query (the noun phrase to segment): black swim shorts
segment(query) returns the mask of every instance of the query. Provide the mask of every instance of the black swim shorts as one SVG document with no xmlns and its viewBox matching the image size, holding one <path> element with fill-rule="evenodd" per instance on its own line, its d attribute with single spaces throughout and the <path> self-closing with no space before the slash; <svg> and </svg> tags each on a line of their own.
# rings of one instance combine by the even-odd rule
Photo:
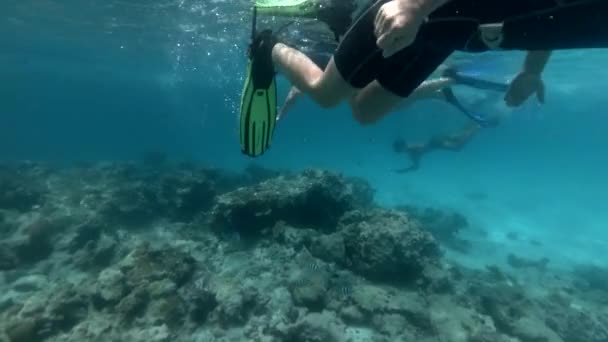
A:
<svg viewBox="0 0 608 342">
<path fill-rule="evenodd" d="M 420 44 L 414 43 L 409 47 L 388 58 L 384 58 L 381 51 L 376 44 L 376 37 L 374 33 L 374 20 L 377 12 L 381 6 L 390 0 L 379 0 L 367 8 L 359 17 L 344 37 L 334 55 L 334 61 L 338 70 L 344 79 L 355 88 L 363 88 L 374 80 L 378 81 L 384 88 L 399 96 L 406 97 L 436 69 L 453 51 L 448 49 L 431 49 Z"/>
<path fill-rule="evenodd" d="M 374 19 L 380 7 L 389 0 L 375 0 L 362 13 L 347 33 L 334 54 L 334 60 L 338 70 L 344 79 L 355 88 L 362 88 L 376 79 L 386 90 L 402 97 L 407 97 L 441 64 L 456 50 L 475 52 L 488 51 L 487 47 L 480 39 L 478 29 L 480 24 L 505 22 L 506 33 L 501 48 L 515 50 L 580 48 L 589 47 L 608 47 L 608 25 L 603 24 L 608 12 L 608 0 L 567 0 L 568 5 L 556 10 L 556 0 L 452 0 L 431 14 L 427 22 L 421 27 L 414 43 L 389 58 L 383 58 L 381 50 L 377 46 L 374 31 Z M 562 28 L 556 34 L 556 27 Z M 514 18 L 511 22 L 505 20 Z"/>
</svg>

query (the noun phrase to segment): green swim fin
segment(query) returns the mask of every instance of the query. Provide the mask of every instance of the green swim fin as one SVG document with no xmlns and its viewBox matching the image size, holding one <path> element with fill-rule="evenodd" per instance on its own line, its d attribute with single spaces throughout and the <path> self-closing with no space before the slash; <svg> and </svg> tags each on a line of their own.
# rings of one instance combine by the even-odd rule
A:
<svg viewBox="0 0 608 342">
<path fill-rule="evenodd" d="M 271 57 L 272 48 L 276 43 L 276 39 L 270 30 L 265 30 L 261 32 L 256 33 L 249 48 L 249 59 L 247 67 L 247 74 L 241 98 L 240 113 L 240 140 L 242 152 L 247 155 L 253 157 L 262 156 L 270 146 L 276 123 L 278 113 L 277 102 L 276 74 Z"/>
</svg>

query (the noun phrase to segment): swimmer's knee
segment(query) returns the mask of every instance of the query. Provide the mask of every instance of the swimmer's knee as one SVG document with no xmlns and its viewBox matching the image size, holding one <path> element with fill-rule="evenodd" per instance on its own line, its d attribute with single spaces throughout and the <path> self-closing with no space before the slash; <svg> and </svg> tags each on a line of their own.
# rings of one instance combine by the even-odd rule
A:
<svg viewBox="0 0 608 342">
<path fill-rule="evenodd" d="M 349 103 L 353 117 L 360 125 L 365 126 L 371 125 L 377 123 L 380 119 L 386 115 L 384 109 L 379 106 L 375 106 L 367 101 L 364 100 L 362 101 L 360 96 L 356 96 L 350 99 Z"/>
<path fill-rule="evenodd" d="M 396 105 L 404 99 L 386 90 L 376 81 L 374 81 L 363 89 L 350 98 L 350 105 L 353 117 L 356 121 L 362 125 L 369 125 L 374 124 L 383 118 L 392 110 L 394 110 Z"/>
<path fill-rule="evenodd" d="M 356 89 L 351 86 L 341 75 L 337 69 L 333 60 L 331 60 L 325 70 L 323 76 L 318 79 L 313 86 L 313 90 L 312 93 L 316 102 L 323 108 L 331 108 L 335 107 L 352 96 Z"/>
<path fill-rule="evenodd" d="M 343 100 L 343 98 L 336 96 L 328 96 L 333 94 L 323 92 L 321 93 L 316 95 L 315 98 L 315 102 L 321 107 L 325 109 L 333 108 L 340 104 Z"/>
<path fill-rule="evenodd" d="M 368 109 L 357 106 L 352 100 L 350 105 L 353 118 L 362 126 L 366 126 L 374 124 L 378 121 L 381 116 Z"/>
<path fill-rule="evenodd" d="M 329 88 L 322 85 L 316 85 L 310 95 L 318 105 L 325 109 L 333 108 L 337 106 L 345 100 L 350 95 L 347 91 L 334 88 Z"/>
</svg>

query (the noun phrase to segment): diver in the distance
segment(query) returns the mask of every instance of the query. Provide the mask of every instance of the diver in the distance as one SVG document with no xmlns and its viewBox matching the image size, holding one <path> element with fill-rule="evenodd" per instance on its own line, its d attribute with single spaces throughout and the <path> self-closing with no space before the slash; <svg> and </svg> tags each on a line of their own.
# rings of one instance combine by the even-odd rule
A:
<svg viewBox="0 0 608 342">
<path fill-rule="evenodd" d="M 503 84 L 476 79 L 460 75 L 454 69 L 448 69 L 443 73 L 444 77 L 450 77 L 458 79 L 459 83 L 479 86 L 484 85 L 486 89 L 493 89 L 499 91 L 506 89 L 505 101 L 507 105 L 512 106 L 520 105 L 532 94 L 536 94 L 538 101 L 543 104 L 545 99 L 544 85 L 542 79 L 542 74 L 550 56 L 551 51 L 531 51 L 526 56 L 522 68 L 511 82 L 507 90 Z M 410 166 L 396 170 L 397 173 L 405 173 L 418 170 L 423 156 L 438 150 L 457 152 L 461 151 L 480 130 L 482 126 L 479 121 L 474 120 L 456 132 L 431 137 L 427 142 L 408 143 L 403 139 L 397 139 L 393 144 L 393 152 L 407 154 L 411 163 Z M 498 126 L 503 118 L 498 114 L 493 113 L 483 119 L 486 126 Z M 451 98 L 451 103 L 463 111 L 467 111 L 452 94 L 451 89 L 447 88 L 443 92 L 446 98 Z M 469 113 L 470 118 L 476 116 Z"/>
<path fill-rule="evenodd" d="M 394 171 L 398 173 L 405 173 L 418 170 L 420 167 L 420 163 L 423 156 L 437 150 L 444 150 L 448 151 L 459 152 L 472 138 L 482 127 L 478 124 L 474 122 L 469 124 L 461 130 L 450 134 L 433 136 L 428 141 L 420 143 L 408 143 L 402 139 L 397 139 L 393 144 L 393 152 L 407 154 L 411 162 L 411 165 Z"/>
</svg>

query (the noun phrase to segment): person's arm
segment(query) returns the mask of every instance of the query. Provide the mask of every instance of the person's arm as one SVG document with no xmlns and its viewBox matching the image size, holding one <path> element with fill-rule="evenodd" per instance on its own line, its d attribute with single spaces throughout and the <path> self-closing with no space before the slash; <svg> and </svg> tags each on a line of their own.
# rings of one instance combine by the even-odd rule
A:
<svg viewBox="0 0 608 342">
<path fill-rule="evenodd" d="M 522 70 L 523 73 L 529 73 L 537 75 L 540 75 L 543 71 L 551 55 L 552 51 L 538 50 L 540 51 L 529 51 L 526 56 Z"/>
<path fill-rule="evenodd" d="M 510 85 L 505 96 L 505 101 L 508 106 L 514 107 L 519 106 L 525 102 L 531 95 L 536 94 L 540 103 L 544 103 L 545 99 L 545 91 L 544 84 L 541 77 L 543 71 L 551 55 L 551 51 L 542 51 L 529 51 L 526 56 L 522 69 L 513 80 Z"/>
</svg>

